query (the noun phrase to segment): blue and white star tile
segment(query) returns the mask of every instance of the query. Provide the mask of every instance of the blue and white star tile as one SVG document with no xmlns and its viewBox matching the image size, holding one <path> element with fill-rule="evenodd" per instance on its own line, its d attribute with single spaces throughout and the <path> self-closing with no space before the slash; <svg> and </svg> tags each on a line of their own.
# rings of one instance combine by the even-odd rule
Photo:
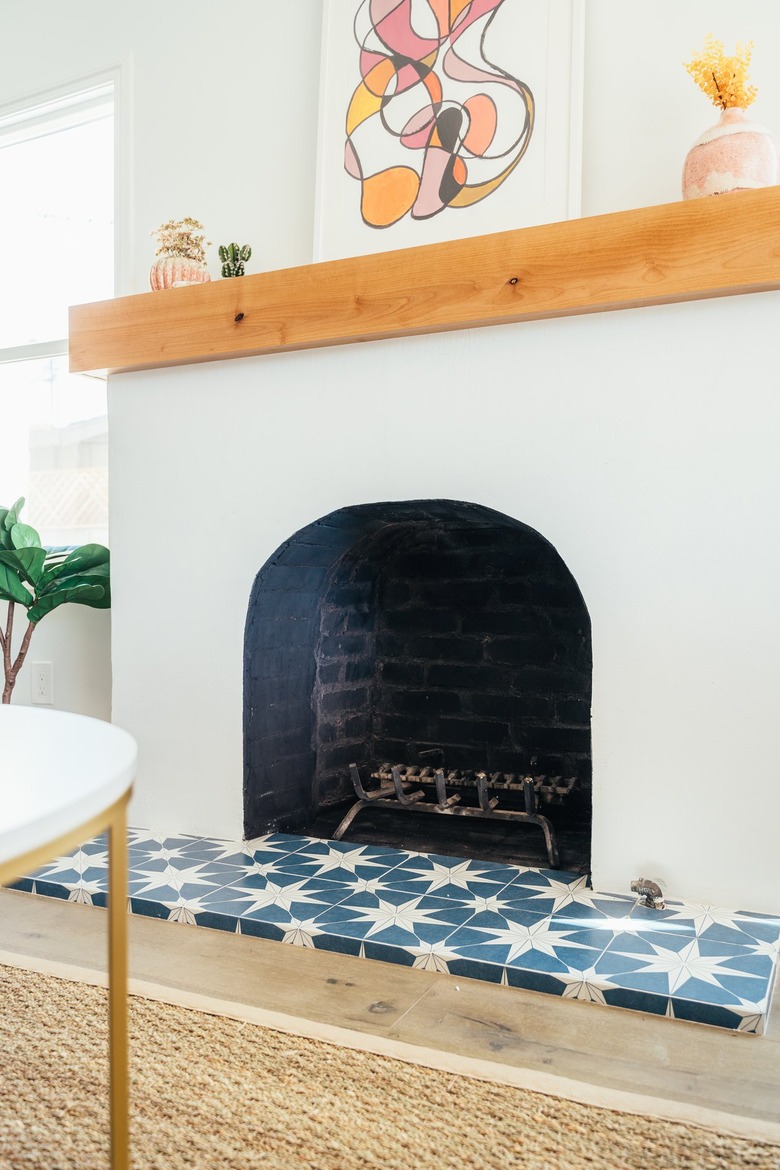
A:
<svg viewBox="0 0 780 1170">
<path fill-rule="evenodd" d="M 465 959 L 478 960 L 482 959 L 507 967 L 524 967 L 531 970 L 562 974 L 574 968 L 580 969 L 593 964 L 600 954 L 600 949 L 580 940 L 567 931 L 557 931 L 551 925 L 551 916 L 539 916 L 517 911 L 517 919 L 504 919 L 492 914 L 474 916 L 463 927 L 448 938 L 447 945 Z"/>
<path fill-rule="evenodd" d="M 380 895 L 364 892 L 351 895 L 318 917 L 321 924 L 326 925 L 329 933 L 368 940 L 373 938 L 379 941 L 401 947 L 415 946 L 420 943 L 441 942 L 471 915 L 465 908 L 447 900 L 421 896 L 410 896 L 402 891 L 387 889 Z"/>
<path fill-rule="evenodd" d="M 780 952 L 780 918 L 770 915 L 763 915 L 730 910 L 707 904 L 668 902 L 664 910 L 655 910 L 637 905 L 631 915 L 631 926 L 641 923 L 642 933 L 658 931 L 666 933 L 680 933 L 730 945 L 746 945 L 757 948 L 756 953 L 771 954 Z"/>
<path fill-rule="evenodd" d="M 591 914 L 614 919 L 621 923 L 628 917 L 637 899 L 628 896 L 595 894 L 589 886 L 587 877 L 558 871 L 544 870 L 525 870 L 519 874 L 502 893 L 503 900 L 525 903 L 529 910 L 545 913 L 555 913 L 565 910 L 570 914 L 577 913 L 577 907 L 582 907 L 581 915 Z"/>
<path fill-rule="evenodd" d="M 128 885 L 129 893 L 133 896 L 140 897 L 147 896 L 164 901 L 168 899 L 163 890 L 173 890 L 177 894 L 195 895 L 199 892 L 203 893 L 219 888 L 224 884 L 220 874 L 215 875 L 204 863 L 199 862 L 194 865 L 175 864 L 183 859 L 155 859 L 136 866 L 131 866 Z"/>
<path fill-rule="evenodd" d="M 283 866 L 285 871 L 303 876 L 316 876 L 341 885 L 353 886 L 360 880 L 366 881 L 379 878 L 397 866 L 404 856 L 402 852 L 374 846 L 357 846 L 351 843 L 317 840 L 311 839 L 304 847 L 285 858 Z"/>
<path fill-rule="evenodd" d="M 202 899 L 203 908 L 214 913 L 240 918 L 251 918 L 277 924 L 285 924 L 295 918 L 313 917 L 344 898 L 344 889 L 333 884 L 319 883 L 322 888 L 316 888 L 316 883 L 308 878 L 297 880 L 295 875 L 279 874 L 271 878 L 262 878 L 256 874 L 254 881 L 248 880 L 242 885 L 228 887 L 205 894 Z"/>
<path fill-rule="evenodd" d="M 582 876 L 273 833 L 246 844 L 184 835 L 169 837 L 136 828 L 130 832 L 129 907 L 132 912 L 304 946 L 378 958 L 426 970 L 483 979 L 568 997 L 654 1012 L 749 1032 L 763 1031 L 780 949 L 780 917 L 672 901 L 664 911 L 647 910 L 627 895 L 595 894 Z M 65 899 L 105 905 L 108 870 L 106 835 L 22 878 L 15 887 Z"/>
<path fill-rule="evenodd" d="M 214 866 L 239 866 L 248 862 L 251 856 L 248 850 L 238 842 L 225 840 L 193 837 L 176 839 L 175 856 L 182 859 L 187 859 L 191 864 L 197 862 L 204 862 Z M 166 848 L 170 842 L 164 841 L 162 846 Z"/>
<path fill-rule="evenodd" d="M 716 1004 L 722 1007 L 761 1011 L 766 1007 L 773 968 L 772 960 L 766 956 L 748 954 L 746 950 L 697 938 L 655 935 L 652 939 L 624 937 L 613 942 L 596 963 L 597 973 L 615 987 L 621 987 L 700 1004 Z"/>
<path fill-rule="evenodd" d="M 498 895 L 521 871 L 516 867 L 436 855 L 419 854 L 400 861 L 387 878 L 388 886 L 413 894 L 422 894 L 457 900 L 464 900 L 471 896 L 486 898 Z"/>
</svg>

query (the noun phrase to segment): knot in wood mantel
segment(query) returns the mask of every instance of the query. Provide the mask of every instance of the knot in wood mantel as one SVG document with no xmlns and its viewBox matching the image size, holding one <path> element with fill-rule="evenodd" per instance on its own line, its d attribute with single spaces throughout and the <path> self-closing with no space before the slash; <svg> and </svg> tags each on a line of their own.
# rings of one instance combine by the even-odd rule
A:
<svg viewBox="0 0 780 1170">
<path fill-rule="evenodd" d="M 241 277 L 242 310 L 236 312 L 233 281 L 225 280 L 122 298 L 70 309 L 70 370 L 79 373 L 98 369 L 117 372 L 324 346 L 779 289 L 780 263 L 775 227 L 780 218 L 780 187 L 771 187 L 545 225 Z M 496 299 L 496 289 L 510 285 L 523 293 Z M 252 314 L 252 329 L 232 329 Z"/>
</svg>

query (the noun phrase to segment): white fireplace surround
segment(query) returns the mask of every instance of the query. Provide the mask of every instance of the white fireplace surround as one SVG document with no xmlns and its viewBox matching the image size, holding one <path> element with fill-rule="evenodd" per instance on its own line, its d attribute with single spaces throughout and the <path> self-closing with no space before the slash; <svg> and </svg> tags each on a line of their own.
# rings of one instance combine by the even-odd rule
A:
<svg viewBox="0 0 780 1170">
<path fill-rule="evenodd" d="M 776 865 L 780 795 L 777 759 L 778 664 L 780 657 L 776 332 L 780 292 L 112 376 L 109 380 L 113 581 L 113 718 L 138 738 L 141 762 L 130 822 L 162 831 L 240 838 L 242 825 L 242 628 L 256 571 L 287 537 L 319 517 L 347 505 L 391 500 L 449 498 L 488 506 L 534 527 L 555 546 L 580 586 L 591 616 L 593 641 L 593 881 L 597 889 L 621 892 L 640 874 L 662 882 L 668 895 L 780 914 Z"/>
</svg>

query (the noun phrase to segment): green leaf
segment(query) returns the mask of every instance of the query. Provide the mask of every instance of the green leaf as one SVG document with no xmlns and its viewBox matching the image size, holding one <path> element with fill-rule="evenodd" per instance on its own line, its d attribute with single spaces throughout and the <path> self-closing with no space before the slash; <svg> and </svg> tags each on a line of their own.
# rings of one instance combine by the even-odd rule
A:
<svg viewBox="0 0 780 1170">
<path fill-rule="evenodd" d="M 10 535 L 13 546 L 17 549 L 28 547 L 41 547 L 41 542 L 40 537 L 36 530 L 30 526 L 22 523 L 17 523 L 10 528 Z"/>
<path fill-rule="evenodd" d="M 0 551 L 0 564 L 7 566 L 24 579 L 34 586 L 39 582 L 41 576 L 46 555 L 44 549 L 39 547 L 28 547 L 13 551 Z"/>
<path fill-rule="evenodd" d="M 36 623 L 45 615 L 66 602 L 72 602 L 86 605 L 97 608 L 106 608 L 107 604 L 105 596 L 106 592 L 102 585 L 80 585 L 50 593 L 38 599 L 34 606 L 29 609 L 27 615 L 29 621 Z"/>
<path fill-rule="evenodd" d="M 25 503 L 25 497 L 19 497 L 7 512 L 3 520 L 3 525 L 5 529 L 9 531 L 18 521 L 19 515 Z"/>
<path fill-rule="evenodd" d="M 80 574 L 76 574 L 50 582 L 43 588 L 38 589 L 38 598 L 60 593 L 79 586 L 98 586 L 102 588 L 106 595 L 110 597 L 110 580 L 103 567 L 97 567 Z"/>
<path fill-rule="evenodd" d="M 17 574 L 6 565 L 0 563 L 0 592 L 5 600 L 12 600 L 28 607 L 33 604 L 33 596 L 24 585 Z"/>
<path fill-rule="evenodd" d="M 52 580 L 56 577 L 68 577 L 75 573 L 80 573 L 97 565 L 109 565 L 111 554 L 104 544 L 82 544 L 59 563 L 50 567 L 46 572 L 46 580 Z"/>
<path fill-rule="evenodd" d="M 108 566 L 110 561 L 110 553 L 108 548 L 99 544 L 88 544 L 79 547 L 70 552 L 64 559 L 47 568 L 41 579 L 41 587 L 46 588 L 54 580 L 82 573 L 87 570 L 103 565 Z"/>
</svg>

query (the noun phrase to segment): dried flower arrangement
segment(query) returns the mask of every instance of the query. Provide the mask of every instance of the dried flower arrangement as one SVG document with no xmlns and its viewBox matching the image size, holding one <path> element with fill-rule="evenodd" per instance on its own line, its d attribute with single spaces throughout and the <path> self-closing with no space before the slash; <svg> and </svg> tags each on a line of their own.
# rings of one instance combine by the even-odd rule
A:
<svg viewBox="0 0 780 1170">
<path fill-rule="evenodd" d="M 205 263 L 205 247 L 210 245 L 212 241 L 206 241 L 204 225 L 195 219 L 188 217 L 178 221 L 170 220 L 149 233 L 159 242 L 155 255 L 184 257 L 200 263 Z"/>
<path fill-rule="evenodd" d="M 724 110 L 733 108 L 746 109 L 757 97 L 757 88 L 748 84 L 748 72 L 753 46 L 752 40 L 745 44 L 737 42 L 733 56 L 726 56 L 723 41 L 716 41 L 710 33 L 705 39 L 703 52 L 684 65 L 699 87 L 710 99 L 714 105 Z"/>
</svg>

